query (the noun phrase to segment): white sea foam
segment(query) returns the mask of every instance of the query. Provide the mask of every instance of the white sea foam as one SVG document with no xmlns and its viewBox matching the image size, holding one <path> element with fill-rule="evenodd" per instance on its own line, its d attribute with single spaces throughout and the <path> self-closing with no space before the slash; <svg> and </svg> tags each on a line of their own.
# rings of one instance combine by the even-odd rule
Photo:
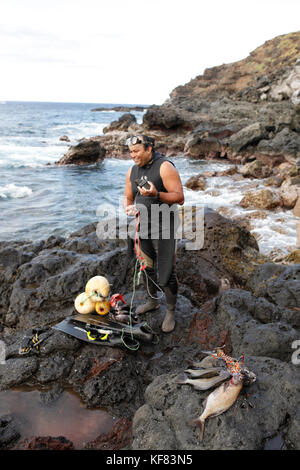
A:
<svg viewBox="0 0 300 470">
<path fill-rule="evenodd" d="M 293 215 L 292 211 L 282 210 L 270 210 L 262 209 L 261 212 L 265 213 L 265 218 L 249 218 L 248 216 L 257 210 L 253 210 L 242 208 L 239 204 L 245 194 L 248 185 L 254 183 L 258 187 L 249 188 L 250 191 L 257 191 L 265 187 L 262 180 L 251 180 L 246 178 L 240 181 L 235 181 L 228 177 L 213 177 L 205 179 L 207 187 L 203 190 L 195 191 L 184 187 L 185 201 L 186 204 L 202 204 L 215 210 L 223 208 L 228 211 L 228 217 L 233 219 L 242 217 L 250 221 L 250 232 L 256 237 L 261 254 L 269 255 L 275 249 L 279 249 L 283 254 L 287 254 L 292 250 L 296 248 L 297 239 L 296 224 L 297 218 Z M 276 191 L 276 187 L 271 190 Z"/>
<path fill-rule="evenodd" d="M 80 109 L 71 110 L 66 107 L 66 114 L 57 111 L 57 116 L 53 116 L 46 107 L 46 112 L 41 121 L 29 108 L 28 116 L 17 115 L 11 127 L 7 127 L 5 119 L 2 124 L 3 129 L 0 140 L 0 168 L 6 179 L 2 179 L 0 186 L 0 205 L 7 210 L 2 212 L 10 221 L 8 226 L 3 225 L 1 232 L 5 239 L 12 234 L 15 238 L 14 228 L 18 229 L 19 236 L 23 236 L 24 226 L 34 236 L 45 237 L 45 233 L 74 228 L 74 220 L 79 226 L 90 221 L 92 217 L 86 214 L 85 202 L 98 187 L 102 198 L 117 204 L 119 196 L 123 191 L 126 170 L 132 165 L 132 160 L 105 159 L 99 173 L 88 171 L 84 176 L 90 183 L 88 191 L 77 191 L 78 175 L 82 175 L 83 170 L 67 172 L 62 169 L 48 172 L 38 170 L 47 163 L 58 161 L 66 152 L 69 146 L 77 144 L 80 139 L 103 134 L 103 129 L 123 114 L 109 109 L 99 113 L 82 114 Z M 296 243 L 296 220 L 291 211 L 263 210 L 266 215 L 265 219 L 248 217 L 253 210 L 242 208 L 239 204 L 247 190 L 257 190 L 263 188 L 263 180 L 237 179 L 230 176 L 205 177 L 206 185 L 205 190 L 195 191 L 184 188 L 185 204 L 201 204 L 210 207 L 231 218 L 245 217 L 250 225 L 250 231 L 256 238 L 261 252 L 268 255 L 275 247 L 287 254 Z M 222 171 L 233 166 L 225 161 L 214 161 L 192 160 L 182 155 L 178 157 L 171 157 L 179 171 L 184 185 L 190 176 L 205 171 Z M 133 112 L 139 124 L 145 112 Z M 70 142 L 59 141 L 61 135 L 68 135 Z M 24 185 L 9 184 L 3 185 L 3 181 L 8 182 L 17 181 Z M 25 208 L 21 198 L 31 198 Z M 66 175 L 66 180 L 61 178 L 62 173 Z M 53 217 L 49 223 L 49 213 Z M 76 214 L 74 219 L 74 209 L 76 205 Z"/>
<path fill-rule="evenodd" d="M 9 199 L 22 198 L 27 197 L 32 195 L 32 189 L 26 186 L 17 186 L 13 183 L 9 184 L 5 186 L 0 187 L 0 199 Z"/>
<path fill-rule="evenodd" d="M 0 167 L 13 168 L 37 168 L 49 163 L 53 163 L 61 158 L 66 152 L 69 146 L 77 144 L 79 139 L 103 134 L 103 128 L 109 123 L 96 123 L 84 123 L 59 125 L 48 128 L 46 136 L 9 136 L 1 137 L 0 142 Z M 60 141 L 59 138 L 63 135 L 67 135 L 71 142 Z"/>
<path fill-rule="evenodd" d="M 58 160 L 66 151 L 66 145 L 53 145 L 53 141 L 51 146 L 46 144 L 48 143 L 33 146 L 19 145 L 12 143 L 9 145 L 0 145 L 0 167 L 17 168 L 23 167 L 26 168 L 37 168 L 43 166 L 47 163 L 52 163 Z"/>
<path fill-rule="evenodd" d="M 88 123 L 84 123 L 57 125 L 52 127 L 50 131 L 51 135 L 55 134 L 56 140 L 58 133 L 67 135 L 71 140 L 80 139 L 80 138 L 89 137 L 97 135 L 102 135 L 104 127 L 105 127 L 110 123 L 99 123 L 97 122 Z"/>
</svg>

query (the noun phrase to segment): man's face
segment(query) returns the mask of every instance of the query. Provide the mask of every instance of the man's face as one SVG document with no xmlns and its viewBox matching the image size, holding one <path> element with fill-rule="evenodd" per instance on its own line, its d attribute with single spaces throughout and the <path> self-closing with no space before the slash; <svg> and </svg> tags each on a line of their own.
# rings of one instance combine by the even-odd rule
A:
<svg viewBox="0 0 300 470">
<path fill-rule="evenodd" d="M 129 147 L 131 157 L 135 163 L 138 167 L 143 167 L 151 159 L 152 155 L 152 149 L 150 146 L 145 149 L 143 144 L 136 144 Z"/>
</svg>

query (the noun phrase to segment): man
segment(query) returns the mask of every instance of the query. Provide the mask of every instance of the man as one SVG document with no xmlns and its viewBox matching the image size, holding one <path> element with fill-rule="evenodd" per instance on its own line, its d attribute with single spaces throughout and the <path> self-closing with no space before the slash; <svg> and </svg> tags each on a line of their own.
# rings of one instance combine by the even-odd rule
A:
<svg viewBox="0 0 300 470">
<path fill-rule="evenodd" d="M 127 215 L 136 216 L 139 210 L 139 217 L 144 207 L 146 216 L 143 221 L 139 219 L 140 223 L 139 238 L 140 253 L 147 266 L 144 271 L 147 290 L 148 300 L 145 304 L 138 307 L 136 313 L 141 314 L 158 308 L 157 286 L 161 286 L 166 297 L 167 311 L 162 326 L 162 331 L 166 333 L 173 331 L 175 327 L 174 313 L 178 290 L 178 283 L 175 270 L 176 255 L 175 222 L 174 212 L 169 211 L 168 221 L 164 220 L 164 215 L 160 213 L 160 219 L 155 222 L 151 216 L 156 208 L 159 208 L 162 204 L 166 204 L 170 207 L 177 204 L 183 205 L 184 201 L 183 188 L 179 174 L 172 162 L 154 150 L 154 139 L 145 135 L 140 135 L 129 138 L 126 143 L 129 147 L 130 153 L 135 165 L 128 170 L 126 180 L 123 205 Z M 144 186 L 141 182 L 141 177 L 149 183 Z M 157 261 L 157 270 L 153 267 Z M 164 230 L 168 224 L 169 231 Z M 157 231 L 158 236 L 154 235 Z M 152 226 L 156 223 L 156 227 Z"/>
</svg>

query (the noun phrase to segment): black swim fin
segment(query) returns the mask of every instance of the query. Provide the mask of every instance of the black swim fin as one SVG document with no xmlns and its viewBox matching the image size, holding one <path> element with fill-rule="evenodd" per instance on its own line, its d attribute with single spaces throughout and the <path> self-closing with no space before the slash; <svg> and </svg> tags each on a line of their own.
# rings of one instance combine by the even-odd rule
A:
<svg viewBox="0 0 300 470">
<path fill-rule="evenodd" d="M 133 348 L 141 341 L 148 343 L 152 343 L 154 339 L 154 335 L 146 323 L 144 322 L 132 325 L 129 325 L 109 320 L 108 318 L 93 314 L 83 315 L 78 314 L 67 318 L 53 327 L 55 329 L 64 332 L 81 340 L 94 343 L 99 345 L 118 346 L 124 345 Z"/>
</svg>

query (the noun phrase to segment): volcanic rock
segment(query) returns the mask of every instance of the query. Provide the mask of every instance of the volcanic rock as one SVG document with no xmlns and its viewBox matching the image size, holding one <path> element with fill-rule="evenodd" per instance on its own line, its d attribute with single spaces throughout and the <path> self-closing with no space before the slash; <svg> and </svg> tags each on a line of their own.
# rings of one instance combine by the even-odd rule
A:
<svg viewBox="0 0 300 470">
<path fill-rule="evenodd" d="M 70 142 L 70 140 L 68 136 L 64 135 L 65 136 L 62 136 L 58 139 L 61 141 Z"/>
<path fill-rule="evenodd" d="M 153 129 L 164 129 L 171 130 L 181 127 L 186 123 L 190 128 L 188 119 L 185 123 L 185 120 L 176 109 L 170 106 L 162 110 L 162 109 L 155 105 L 152 105 L 147 111 L 146 115 L 144 116 L 143 123 L 146 128 Z"/>
<path fill-rule="evenodd" d="M 300 186 L 292 184 L 290 178 L 285 180 L 282 184 L 279 189 L 278 194 L 282 201 L 283 206 L 289 209 L 292 209 L 295 205 L 297 201 L 300 196 Z"/>
<path fill-rule="evenodd" d="M 244 391 L 250 394 L 249 403 L 244 404 L 245 395 L 241 394 L 235 404 L 225 413 L 218 417 L 206 419 L 203 442 L 199 442 L 199 429 L 191 425 L 191 421 L 200 416 L 203 410 L 203 402 L 210 392 L 200 392 L 195 390 L 189 385 L 179 385 L 175 383 L 176 374 L 166 374 L 158 376 L 147 388 L 145 394 L 145 404 L 136 412 L 133 422 L 133 438 L 132 449 L 137 450 L 232 450 L 245 450 L 262 449 L 267 438 L 276 434 L 279 429 L 284 429 L 285 441 L 291 449 L 299 449 L 299 428 L 295 414 L 294 409 L 298 409 L 297 399 L 294 393 L 294 388 L 300 376 L 296 365 L 284 363 L 273 358 L 247 356 L 247 367 L 257 375 L 258 380 Z M 276 382 L 276 387 L 272 386 Z"/>
<path fill-rule="evenodd" d="M 132 422 L 125 418 L 121 418 L 114 424 L 111 430 L 108 434 L 101 435 L 94 440 L 86 444 L 84 448 L 86 449 L 101 450 L 123 450 L 131 444 L 132 438 Z"/>
<path fill-rule="evenodd" d="M 206 188 L 206 183 L 205 178 L 203 178 L 201 174 L 199 175 L 193 176 L 188 179 L 184 185 L 186 187 L 190 189 L 198 191 L 199 190 L 205 190 Z"/>
<path fill-rule="evenodd" d="M 300 218 L 300 196 L 299 196 L 295 204 L 293 211 L 293 213 L 295 216 Z"/>
<path fill-rule="evenodd" d="M 300 88 L 300 59 L 298 59 L 293 67 L 275 84 L 271 87 L 270 92 L 271 97 L 275 100 L 280 101 L 286 99 L 290 99 L 294 105 L 298 105 L 300 102 L 300 96 L 299 92 Z"/>
<path fill-rule="evenodd" d="M 253 146 L 259 142 L 267 136 L 267 130 L 261 125 L 262 124 L 258 122 L 245 127 L 239 131 L 229 138 L 228 143 L 232 151 L 236 153 L 241 151 L 252 145 Z"/>
<path fill-rule="evenodd" d="M 116 121 L 111 122 L 110 125 L 104 128 L 103 131 L 104 134 L 110 132 L 117 130 L 122 131 L 127 131 L 129 127 L 130 126 L 135 123 L 136 123 L 136 119 L 134 115 L 130 113 L 125 113 Z"/>
<path fill-rule="evenodd" d="M 240 61 L 206 69 L 203 74 L 196 77 L 186 84 L 178 86 L 171 92 L 169 98 L 160 106 L 156 105 L 148 106 L 142 124 L 136 124 L 130 113 L 135 108 L 127 107 L 121 110 L 127 113 L 105 129 L 105 135 L 92 137 L 91 142 L 90 157 L 84 158 L 82 163 L 89 163 L 97 161 L 104 157 L 104 149 L 98 155 L 97 142 L 99 147 L 105 149 L 105 157 L 130 158 L 128 150 L 125 145 L 126 139 L 131 134 L 147 134 L 154 138 L 157 150 L 167 155 L 184 155 L 191 158 L 199 159 L 226 158 L 235 163 L 241 163 L 256 159 L 273 168 L 284 162 L 294 162 L 300 157 L 299 82 L 299 55 L 300 31 L 275 37 L 256 49 L 246 58 Z M 81 162 L 80 157 L 70 161 L 75 164 Z M 64 157 L 59 163 L 65 163 Z M 72 146 L 70 150 L 72 156 Z"/>
<path fill-rule="evenodd" d="M 258 153 L 275 157 L 276 157 L 279 162 L 279 156 L 282 155 L 282 161 L 286 160 L 287 161 L 294 163 L 300 154 L 300 135 L 286 127 L 285 127 L 277 133 L 273 138 L 267 140 L 263 138 L 258 142 L 257 149 Z"/>
<path fill-rule="evenodd" d="M 238 171 L 245 177 L 262 178 L 266 178 L 270 176 L 272 172 L 272 170 L 260 160 L 255 160 L 252 162 L 247 163 Z"/>
<path fill-rule="evenodd" d="M 201 351 L 226 343 L 226 352 L 236 356 L 245 355 L 246 364 L 258 377 L 256 385 L 251 386 L 252 400 L 258 409 L 252 413 L 249 427 L 239 400 L 237 416 L 231 409 L 220 417 L 222 431 L 217 431 L 219 420 L 210 419 L 206 426 L 203 448 L 262 448 L 266 439 L 283 428 L 287 447 L 297 448 L 297 428 L 291 410 L 296 404 L 295 388 L 299 380 L 297 367 L 291 363 L 291 345 L 299 336 L 299 265 L 288 266 L 267 263 L 268 259 L 260 254 L 255 238 L 239 222 L 223 217 L 213 210 L 207 209 L 203 212 L 202 227 L 205 237 L 199 239 L 200 245 L 190 249 L 194 241 L 188 236 L 199 219 L 195 210 L 190 220 L 183 212 L 183 238 L 178 241 L 177 270 L 180 286 L 175 314 L 176 326 L 171 335 L 161 333 L 161 326 L 166 310 L 166 304 L 163 296 L 159 311 L 146 313 L 143 318 L 155 334 L 155 344 L 142 344 L 137 352 L 124 348 L 101 347 L 82 342 L 50 327 L 74 312 L 74 298 L 84 287 L 88 279 L 95 275 L 105 275 L 111 284 L 111 293 L 120 292 L 129 305 L 132 299 L 134 267 L 134 259 L 128 256 L 127 240 L 98 240 L 95 223 L 86 226 L 66 238 L 52 237 L 37 244 L 27 242 L 1 242 L 1 249 L 13 250 L 14 256 L 12 265 L 7 262 L 8 258 L 3 255 L 0 271 L 3 292 L 8 292 L 1 304 L 2 311 L 0 340 L 4 342 L 6 351 L 6 363 L 0 365 L 0 390 L 7 390 L 21 384 L 36 387 L 48 385 L 61 391 L 65 386 L 78 394 L 86 406 L 104 408 L 117 417 L 133 422 L 133 442 L 119 435 L 103 436 L 89 444 L 87 448 L 120 448 L 121 444 L 128 448 L 187 449 L 200 448 L 196 430 L 184 424 L 199 414 L 199 394 L 187 386 L 179 386 L 173 383 L 174 376 L 185 368 L 189 359 L 197 359 Z M 19 351 L 25 337 L 30 337 L 37 331 L 41 342 L 39 350 L 30 350 L 27 355 L 20 355 Z M 133 309 L 143 301 L 144 291 L 136 287 L 133 302 Z M 51 438 L 42 441 L 44 446 L 70 445 Z M 126 274 L 122 285 L 121 274 L 126 267 Z M 274 392 L 279 385 L 280 394 Z M 237 431 L 241 437 L 236 441 Z M 217 440 L 210 439 L 213 433 Z"/>
<path fill-rule="evenodd" d="M 15 416 L 11 414 L 7 414 L 7 415 L 0 417 L 0 449 L 8 449 L 12 447 L 19 438 L 20 434 L 18 430 L 18 422 Z"/>
<path fill-rule="evenodd" d="M 87 139 L 83 139 L 79 144 L 70 147 L 66 154 L 56 163 L 59 165 L 74 165 L 72 164 L 81 165 L 92 164 L 103 160 L 105 156 L 106 152 L 105 148 L 101 146 L 97 140 Z"/>
<path fill-rule="evenodd" d="M 240 202 L 239 205 L 244 208 L 265 209 L 271 210 L 281 205 L 281 200 L 277 193 L 271 190 L 267 189 L 261 189 L 263 190 L 246 192 L 246 193 Z"/>
<path fill-rule="evenodd" d="M 222 155 L 234 161 L 238 161 L 238 156 L 255 154 L 255 158 L 263 161 L 271 166 L 277 165 L 283 161 L 295 159 L 300 152 L 298 119 L 295 117 L 298 112 L 292 101 L 298 97 L 295 87 L 298 82 L 299 32 L 278 37 L 265 43 L 254 51 L 245 59 L 234 63 L 206 69 L 203 75 L 198 76 L 183 86 L 179 86 L 172 91 L 168 100 L 160 106 L 151 106 L 145 114 L 143 124 L 150 131 L 156 129 L 172 131 L 173 135 L 181 129 L 186 129 L 186 137 L 184 145 L 185 154 L 194 158 L 215 158 Z M 282 86 L 282 81 L 289 82 L 291 92 L 286 95 L 286 100 L 279 100 L 275 94 L 276 86 Z M 276 59 L 273 51 L 277 50 Z"/>
<path fill-rule="evenodd" d="M 74 444 L 68 440 L 63 436 L 54 437 L 52 436 L 40 436 L 38 437 L 26 438 L 19 443 L 17 447 L 18 450 L 44 450 L 48 451 L 52 450 L 56 451 L 61 450 L 74 450 Z"/>
</svg>

